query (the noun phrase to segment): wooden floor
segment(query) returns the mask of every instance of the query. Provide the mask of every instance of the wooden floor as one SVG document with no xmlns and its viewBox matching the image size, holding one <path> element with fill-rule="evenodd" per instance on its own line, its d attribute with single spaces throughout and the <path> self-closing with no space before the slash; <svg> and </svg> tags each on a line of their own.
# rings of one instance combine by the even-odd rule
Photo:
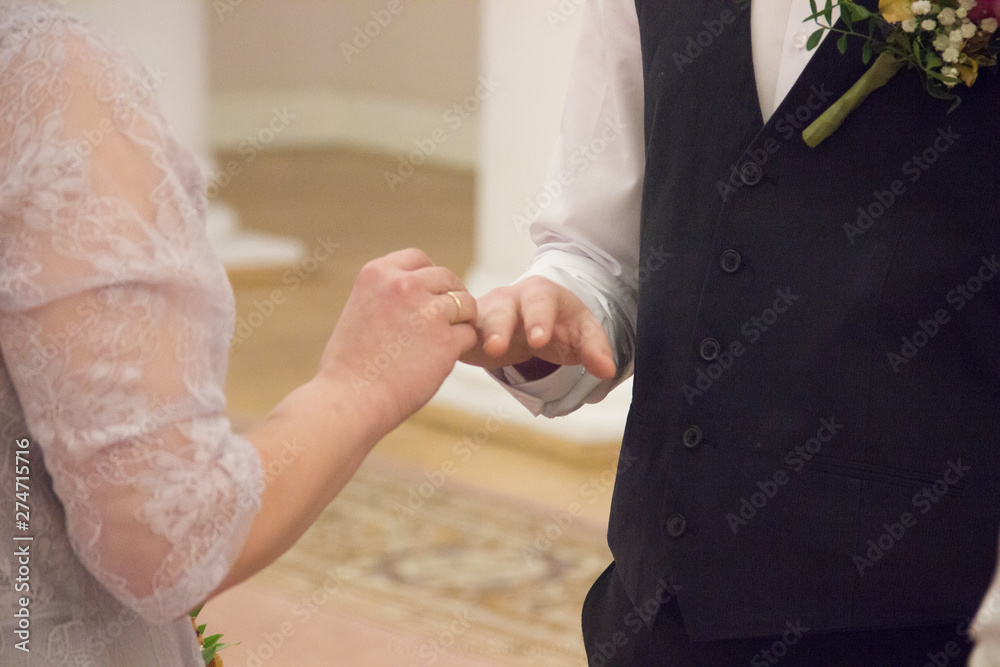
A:
<svg viewBox="0 0 1000 667">
<path fill-rule="evenodd" d="M 284 395 L 312 376 L 321 352 L 343 306 L 358 269 L 370 259 L 404 247 L 421 247 L 438 263 L 463 274 L 473 261 L 474 176 L 466 172 L 423 167 L 393 192 L 385 181 L 385 172 L 394 168 L 394 161 L 380 156 L 332 150 L 328 151 L 272 151 L 258 155 L 219 196 L 236 209 L 245 227 L 301 238 L 310 249 L 337 244 L 330 260 L 306 263 L 300 268 L 305 282 L 281 272 L 233 274 L 238 323 L 227 384 L 230 416 L 238 429 L 264 416 Z M 616 443 L 590 448 L 550 442 L 532 432 L 507 425 L 488 442 L 479 456 L 456 473 L 459 480 L 482 488 L 555 508 L 564 508 L 579 497 L 581 487 L 599 471 L 612 469 L 617 455 Z M 453 441 L 476 428 L 470 417 L 431 407 L 419 413 L 376 447 L 371 456 L 432 471 L 448 458 Z M 219 622 L 237 622 L 267 629 L 275 610 L 289 601 L 275 600 L 273 591 L 260 590 L 252 580 L 221 597 L 215 609 L 239 610 L 239 617 L 212 615 L 212 603 L 204 612 Z M 328 650 L 342 652 L 349 643 L 353 657 L 336 663 L 347 665 L 379 664 L 373 659 L 366 663 L 366 646 L 386 643 L 386 632 L 379 628 L 359 629 L 352 619 L 332 620 L 332 631 L 310 639 L 310 652 L 315 654 L 325 640 Z M 583 518 L 606 525 L 611 489 L 605 487 L 598 501 L 587 506 Z M 284 302 L 272 307 L 267 301 L 277 289 Z M 437 664 L 473 664 L 444 658 Z M 221 155 L 222 163 L 239 155 Z M 287 664 L 306 665 L 301 658 Z M 340 633 L 354 637 L 348 644 Z"/>
</svg>

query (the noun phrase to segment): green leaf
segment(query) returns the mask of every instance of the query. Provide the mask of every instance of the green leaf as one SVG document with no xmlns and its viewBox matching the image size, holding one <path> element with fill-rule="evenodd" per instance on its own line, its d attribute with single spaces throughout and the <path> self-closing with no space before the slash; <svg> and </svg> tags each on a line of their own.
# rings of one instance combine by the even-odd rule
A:
<svg viewBox="0 0 1000 667">
<path fill-rule="evenodd" d="M 846 12 L 850 14 L 853 21 L 859 21 L 870 18 L 874 15 L 864 7 L 854 2 L 848 2 L 846 3 L 841 3 L 842 13 Z"/>
<path fill-rule="evenodd" d="M 871 41 L 865 41 L 862 51 L 862 55 L 863 63 L 866 65 L 870 64 L 873 56 L 873 49 Z"/>
<path fill-rule="evenodd" d="M 207 625 L 208 624 L 202 624 L 197 627 L 197 631 L 199 634 L 203 634 Z"/>
<path fill-rule="evenodd" d="M 848 30 L 853 31 L 854 27 L 852 17 L 850 11 L 846 8 L 850 5 L 845 5 L 841 2 L 841 18 L 844 22 L 848 29 Z"/>
<path fill-rule="evenodd" d="M 825 32 L 825 28 L 820 28 L 812 33 L 808 39 L 806 46 L 807 50 L 813 50 L 819 43 L 822 37 Z"/>
<path fill-rule="evenodd" d="M 834 7 L 833 0 L 827 0 L 826 8 L 824 14 L 828 24 L 832 24 L 833 20 L 833 9 Z"/>
<path fill-rule="evenodd" d="M 838 40 L 837 45 L 839 51 L 842 54 L 846 53 L 847 49 L 847 42 L 848 34 L 844 33 Z"/>
</svg>

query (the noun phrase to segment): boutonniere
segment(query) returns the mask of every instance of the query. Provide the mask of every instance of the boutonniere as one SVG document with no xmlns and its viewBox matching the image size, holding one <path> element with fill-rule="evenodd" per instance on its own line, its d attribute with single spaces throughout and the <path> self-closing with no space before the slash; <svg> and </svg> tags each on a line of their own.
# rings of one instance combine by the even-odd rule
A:
<svg viewBox="0 0 1000 667">
<path fill-rule="evenodd" d="M 815 20 L 820 27 L 807 40 L 807 49 L 815 49 L 826 31 L 840 33 L 837 45 L 841 53 L 846 53 L 848 38 L 854 36 L 864 40 L 862 59 L 870 67 L 857 83 L 803 131 L 803 138 L 810 147 L 815 147 L 833 133 L 850 113 L 873 92 L 890 81 L 905 66 L 918 72 L 927 92 L 934 98 L 952 101 L 951 111 L 961 102 L 955 87 L 961 83 L 970 88 L 975 82 L 980 68 L 997 65 L 997 40 L 993 40 L 1000 16 L 1000 0 L 880 0 L 878 12 L 872 12 L 851 0 L 828 0 L 822 9 L 817 6 L 817 0 L 810 0 L 812 15 L 805 20 Z M 844 27 L 834 27 L 833 10 L 839 8 Z"/>
</svg>

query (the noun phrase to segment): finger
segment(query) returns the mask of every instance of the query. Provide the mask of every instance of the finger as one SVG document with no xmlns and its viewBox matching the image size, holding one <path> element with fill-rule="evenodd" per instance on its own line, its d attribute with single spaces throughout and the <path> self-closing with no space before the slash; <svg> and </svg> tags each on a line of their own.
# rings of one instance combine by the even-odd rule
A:
<svg viewBox="0 0 1000 667">
<path fill-rule="evenodd" d="M 388 263 L 395 268 L 406 271 L 414 271 L 425 267 L 434 266 L 434 264 L 425 252 L 416 248 L 410 248 L 389 253 L 383 259 Z"/>
<path fill-rule="evenodd" d="M 522 293 L 521 302 L 521 314 L 523 319 L 525 334 L 529 345 L 536 349 L 543 347 L 550 342 L 558 310 L 558 302 L 554 294 L 550 291 L 542 289 L 528 289 Z"/>
<path fill-rule="evenodd" d="M 467 291 L 461 279 L 449 269 L 445 267 L 435 266 L 428 266 L 411 272 L 431 294 L 443 294 L 449 291 Z"/>
<path fill-rule="evenodd" d="M 574 342 L 580 361 L 588 372 L 601 379 L 613 379 L 617 373 L 614 355 L 603 329 L 597 320 L 591 314 L 586 313 L 579 323 Z"/>
<path fill-rule="evenodd" d="M 477 319 L 477 306 L 475 298 L 465 290 L 458 291 L 449 291 L 445 294 L 438 297 L 446 299 L 450 302 L 449 311 L 451 315 L 448 321 L 453 325 L 468 323 L 474 326 Z"/>
<path fill-rule="evenodd" d="M 475 299 L 465 291 L 458 292 L 450 291 L 443 294 L 432 295 L 429 304 L 421 308 L 420 315 L 429 322 L 441 322 L 448 325 L 452 325 L 460 323 L 474 321 L 476 314 L 476 308 Z"/>
<path fill-rule="evenodd" d="M 506 353 L 509 348 L 515 330 L 519 322 L 519 315 L 515 300 L 508 296 L 494 295 L 483 299 L 477 305 L 479 312 L 479 329 L 482 337 L 484 350 L 489 356 L 498 357 Z"/>
<path fill-rule="evenodd" d="M 452 327 L 452 333 L 456 348 L 455 352 L 456 356 L 461 356 L 471 351 L 477 347 L 478 343 L 478 335 L 474 326 L 470 323 L 461 323 Z"/>
</svg>

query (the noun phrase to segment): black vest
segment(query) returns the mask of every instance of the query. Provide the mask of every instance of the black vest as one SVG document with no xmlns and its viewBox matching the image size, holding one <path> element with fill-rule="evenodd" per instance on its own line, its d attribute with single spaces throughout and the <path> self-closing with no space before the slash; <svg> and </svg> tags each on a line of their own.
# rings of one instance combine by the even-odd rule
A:
<svg viewBox="0 0 1000 667">
<path fill-rule="evenodd" d="M 760 114 L 752 64 L 749 0 L 638 0 L 645 83 L 646 168 L 641 231 L 642 264 L 633 398 L 613 500 L 609 539 L 624 585 L 640 610 L 675 594 L 694 640 L 776 634 L 796 620 L 815 631 L 961 622 L 975 612 L 994 570 L 1000 511 L 1000 181 L 1000 76 L 986 70 L 955 112 L 926 93 L 916 72 L 905 70 L 872 96 L 820 148 L 808 148 L 800 130 L 864 74 L 859 40 L 843 56 L 829 36 L 767 125 Z"/>
</svg>

